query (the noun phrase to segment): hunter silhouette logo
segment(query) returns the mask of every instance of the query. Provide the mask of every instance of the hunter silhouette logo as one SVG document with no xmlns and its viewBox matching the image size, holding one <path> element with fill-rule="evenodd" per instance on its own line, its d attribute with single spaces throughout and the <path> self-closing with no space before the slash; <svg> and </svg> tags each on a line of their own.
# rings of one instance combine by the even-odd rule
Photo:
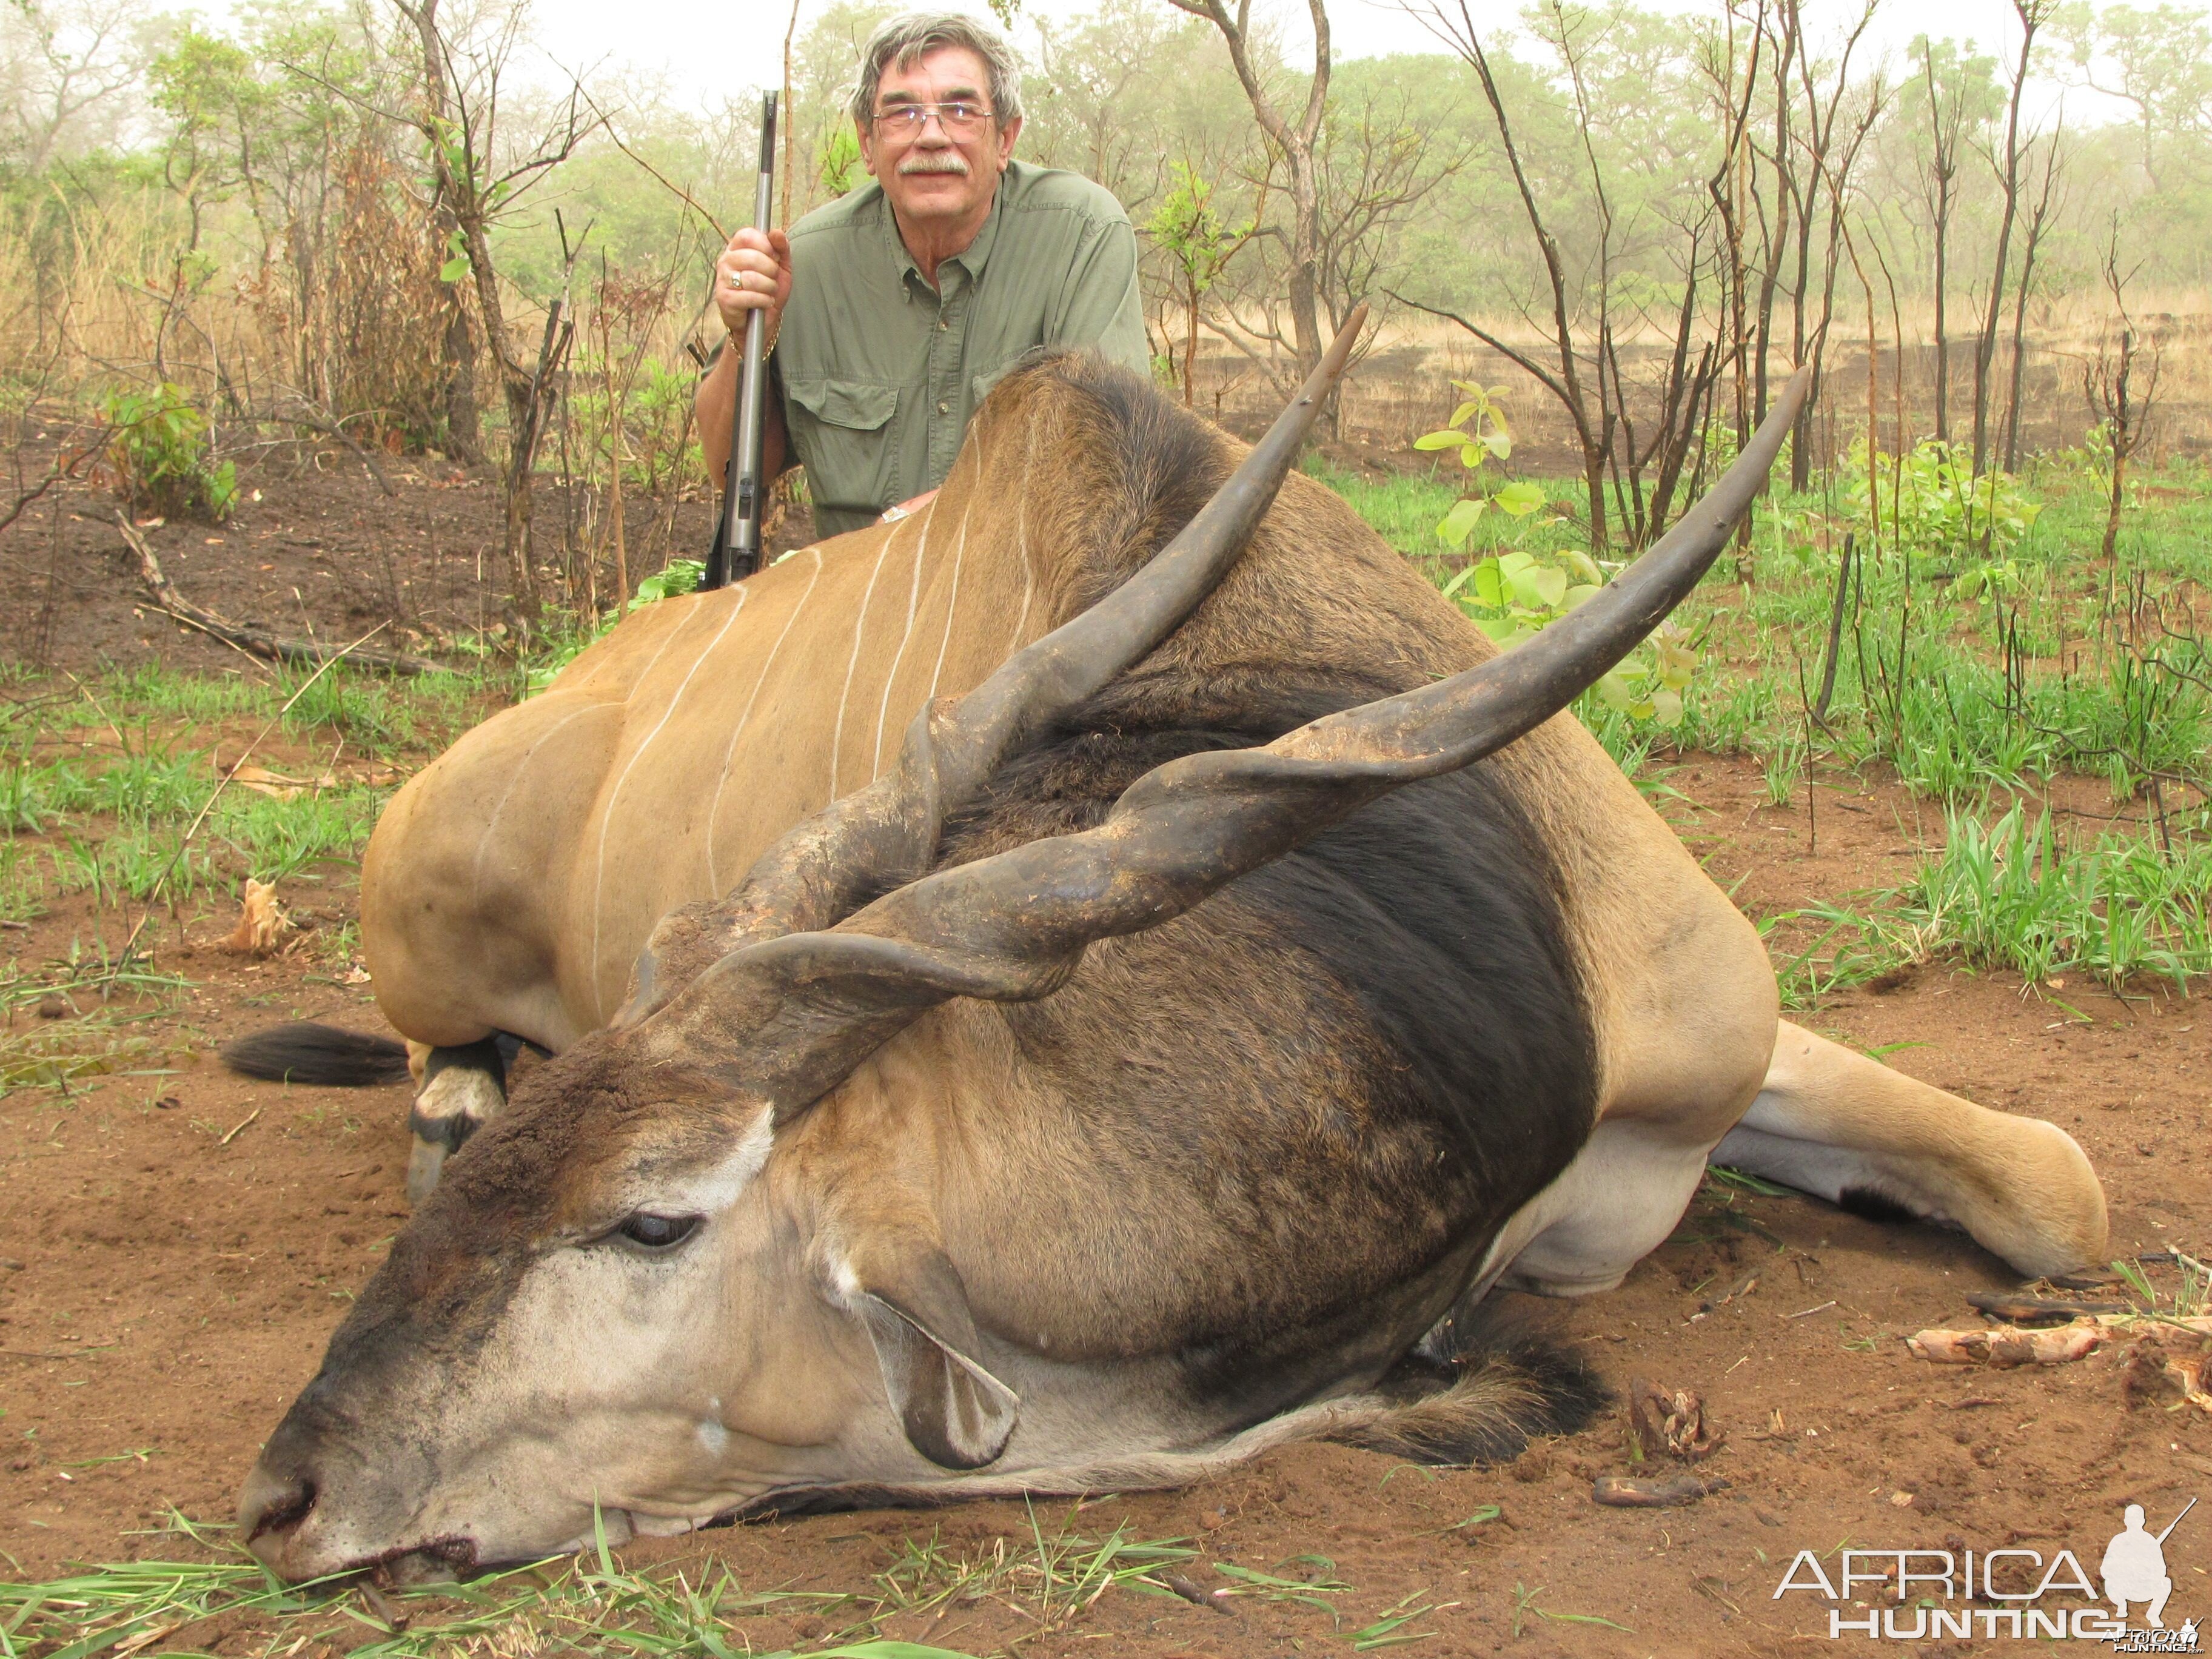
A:
<svg viewBox="0 0 2212 1659">
<path fill-rule="evenodd" d="M 2112 1603 L 2118 1617 L 2124 1623 L 2130 1602 L 2145 1601 L 2144 1621 L 2154 1629 L 2164 1629 L 2161 1614 L 2173 1588 L 2163 1558 L 2163 1543 L 2198 1501 L 2193 1497 L 2163 1531 L 2154 1536 L 2145 1529 L 2145 1511 L 2141 1504 L 2128 1504 L 2124 1513 L 2124 1530 L 2112 1539 L 2101 1559 L 2100 1571 L 2106 1599 Z"/>
</svg>

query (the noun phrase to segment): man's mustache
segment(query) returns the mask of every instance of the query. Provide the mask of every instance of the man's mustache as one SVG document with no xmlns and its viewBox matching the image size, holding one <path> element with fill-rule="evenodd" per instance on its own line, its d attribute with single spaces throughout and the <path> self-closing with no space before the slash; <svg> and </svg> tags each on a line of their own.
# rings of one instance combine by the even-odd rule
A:
<svg viewBox="0 0 2212 1659">
<path fill-rule="evenodd" d="M 967 176 L 971 170 L 969 163 L 960 153 L 955 150 L 921 151 L 910 155 L 898 163 L 896 170 L 901 176 L 948 174 Z"/>
</svg>

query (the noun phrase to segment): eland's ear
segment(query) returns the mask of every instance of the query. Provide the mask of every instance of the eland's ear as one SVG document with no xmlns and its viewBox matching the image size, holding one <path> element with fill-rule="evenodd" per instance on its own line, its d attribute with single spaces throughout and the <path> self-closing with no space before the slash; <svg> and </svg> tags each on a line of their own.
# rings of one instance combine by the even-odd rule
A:
<svg viewBox="0 0 2212 1659">
<path fill-rule="evenodd" d="M 926 1244 L 905 1243 L 869 1250 L 852 1265 L 852 1280 L 842 1288 L 872 1340 L 889 1397 L 915 1449 L 940 1467 L 962 1470 L 982 1468 L 1000 1456 L 1018 1421 L 1020 1404 L 1016 1394 L 974 1357 L 978 1346 L 973 1316 L 959 1272 L 940 1249 Z"/>
</svg>

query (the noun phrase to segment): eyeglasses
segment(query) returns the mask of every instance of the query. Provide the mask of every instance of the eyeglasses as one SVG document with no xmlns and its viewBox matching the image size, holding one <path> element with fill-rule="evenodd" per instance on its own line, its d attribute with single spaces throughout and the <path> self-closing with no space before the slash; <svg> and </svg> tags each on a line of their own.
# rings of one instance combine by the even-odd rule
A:
<svg viewBox="0 0 2212 1659">
<path fill-rule="evenodd" d="M 994 112 L 972 101 L 956 100 L 948 102 L 901 104 L 876 113 L 872 118 L 879 130 L 889 136 L 902 139 L 918 137 L 933 113 L 938 118 L 942 131 L 950 137 L 964 137 L 975 133 Z"/>
</svg>

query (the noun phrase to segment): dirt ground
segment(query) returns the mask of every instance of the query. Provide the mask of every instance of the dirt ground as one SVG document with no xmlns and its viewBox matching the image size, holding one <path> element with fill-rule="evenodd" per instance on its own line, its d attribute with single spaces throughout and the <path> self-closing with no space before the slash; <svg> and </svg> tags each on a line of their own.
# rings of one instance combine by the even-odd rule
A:
<svg viewBox="0 0 2212 1659">
<path fill-rule="evenodd" d="M 284 453 L 240 466 L 238 507 L 221 526 L 181 521 L 151 524 L 141 532 L 182 596 L 234 622 L 339 646 L 375 630 L 377 647 L 431 652 L 502 623 L 502 507 L 497 479 L 434 456 L 384 456 L 379 465 L 390 495 L 350 456 Z M 240 655 L 217 640 L 179 628 L 146 605 L 133 557 L 115 527 L 116 501 L 87 479 L 49 493 L 0 536 L 0 659 L 73 669 L 158 659 L 175 668 L 205 672 L 239 672 Z M 713 532 L 712 505 L 703 498 L 629 501 L 624 514 L 632 584 L 675 556 L 702 558 Z M 534 524 L 542 562 L 559 562 L 569 520 L 584 509 L 550 479 L 534 489 Z M 8 471 L 35 484 L 55 455 L 58 432 L 6 458 Z M 811 540 L 811 519 L 803 506 L 775 522 L 770 553 Z"/>
<path fill-rule="evenodd" d="M 1829 1639 L 1827 1601 L 1774 1590 L 1800 1549 L 2070 1549 L 2093 1571 L 2128 1502 L 2147 1506 L 2154 1530 L 2212 1486 L 2212 1419 L 2154 1380 L 2131 1391 L 2121 1352 L 2051 1368 L 1936 1368 L 1908 1354 L 1903 1338 L 1926 1325 L 1977 1325 L 1966 1293 L 2016 1287 L 2015 1276 L 1959 1235 L 1854 1218 L 1810 1200 L 1707 1186 L 1672 1239 L 1613 1293 L 1569 1304 L 1512 1299 L 1624 1392 L 1632 1376 L 1698 1392 L 1726 1443 L 1698 1469 L 1729 1483 L 1689 1508 L 1627 1510 L 1593 1504 L 1595 1477 L 1632 1470 L 1622 1413 L 1498 1469 L 1430 1471 L 1330 1445 L 1289 1449 L 1192 1491 L 1036 1506 L 1037 1528 L 1194 1540 L 1200 1589 L 1249 1588 L 1218 1564 L 1304 1579 L 1327 1569 L 1346 1588 L 1300 1601 L 1239 1594 L 1224 1608 L 1118 1592 L 1056 1631 L 988 1599 L 885 1633 L 972 1651 L 1262 1656 L 1352 1651 L 1351 1634 L 1416 1609 L 1395 1632 L 1433 1653 L 1771 1655 Z M 170 1011 L 135 1027 L 167 1053 L 132 1075 L 0 1097 L 0 1542 L 15 1578 L 48 1579 L 70 1563 L 191 1553 L 163 1517 L 226 1518 L 246 1468 L 404 1217 L 407 1091 L 282 1088 L 228 1076 L 210 1058 L 221 1038 L 295 1016 L 378 1029 L 370 987 L 348 983 L 342 951 L 251 963 L 212 947 L 231 917 L 209 912 L 161 927 L 155 965 L 194 981 Z M 2212 1022 L 2204 1006 L 2142 987 L 2123 1000 L 2082 981 L 2037 988 L 1935 968 L 1835 1000 L 1805 1021 L 1986 1105 L 2051 1117 L 2079 1138 L 2106 1182 L 2116 1254 L 2212 1253 Z M 473 624 L 475 554 L 493 514 L 485 489 L 426 475 L 388 503 L 354 469 L 254 505 L 223 530 L 165 529 L 179 587 L 240 617 L 306 614 L 320 630 L 384 616 L 395 584 L 428 636 Z M 1895 884 L 1929 815 L 1884 781 L 1823 778 L 1814 847 L 1804 805 L 1773 811 L 1749 764 L 1691 756 L 1668 775 L 1672 815 L 1717 879 L 1755 913 Z M 57 568 L 98 590 L 48 611 L 36 655 L 70 666 L 148 654 L 222 671 L 236 657 L 133 612 L 96 527 L 100 498 L 77 495 L 0 539 L 0 652 L 30 657 L 26 619 Z M 910 1537 L 963 1551 L 1030 1547 L 1032 1517 L 1016 1504 L 926 1513 L 871 1512 L 757 1525 L 623 1551 L 630 1564 L 713 1553 L 752 1589 L 868 1589 Z M 2170 1625 L 2212 1613 L 2212 1500 L 2169 1540 Z M 27 968 L 122 926 L 74 898 L 0 943 Z M 283 896 L 333 927 L 351 913 L 351 876 L 334 871 Z M 830 1618 L 748 1619 L 739 1633 L 760 1652 L 828 1636 Z"/>
</svg>

